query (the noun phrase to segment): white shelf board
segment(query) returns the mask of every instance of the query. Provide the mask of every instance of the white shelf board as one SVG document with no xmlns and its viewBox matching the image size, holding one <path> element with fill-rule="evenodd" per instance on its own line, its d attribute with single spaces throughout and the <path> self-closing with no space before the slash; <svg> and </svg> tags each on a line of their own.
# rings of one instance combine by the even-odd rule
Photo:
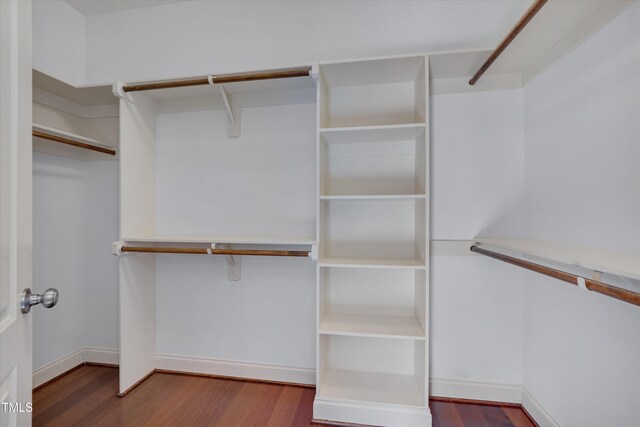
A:
<svg viewBox="0 0 640 427">
<path fill-rule="evenodd" d="M 325 128 L 320 129 L 321 135 L 325 142 L 330 144 L 353 143 L 366 143 L 392 141 L 404 141 L 414 139 L 427 128 L 425 123 L 409 123 L 407 124 L 386 125 L 374 126 L 364 126 Z"/>
<path fill-rule="evenodd" d="M 222 235 L 156 235 L 154 236 L 136 236 L 122 237 L 121 240 L 128 243 L 192 243 L 207 244 L 216 243 L 239 244 L 256 244 L 291 245 L 312 245 L 317 243 L 315 237 L 311 236 L 290 237 L 282 236 L 244 236 Z"/>
<path fill-rule="evenodd" d="M 319 266 L 324 267 L 362 268 L 398 268 L 421 269 L 425 269 L 426 267 L 424 261 L 413 258 L 392 258 L 358 257 L 322 257 L 319 261 Z"/>
<path fill-rule="evenodd" d="M 34 136 L 33 151 L 41 153 L 83 160 L 116 160 L 118 156 L 99 152 L 94 151 L 57 142 Z M 115 147 L 105 144 L 93 139 L 39 124 L 33 123 L 32 130 L 41 132 L 57 136 L 79 142 L 115 151 Z"/>
<path fill-rule="evenodd" d="M 408 55 L 389 58 L 379 58 L 363 59 L 321 63 L 320 67 L 322 75 L 326 83 L 330 87 L 341 87 L 371 85 L 390 84 L 405 82 L 414 82 L 419 72 L 425 61 L 425 55 Z"/>
<path fill-rule="evenodd" d="M 545 259 L 601 272 L 640 280 L 640 253 L 618 252 L 601 250 L 529 239 L 509 238 L 478 238 L 474 240 L 482 245 Z"/>
<path fill-rule="evenodd" d="M 317 397 L 321 399 L 349 402 L 365 402 L 418 407 L 426 407 L 426 399 L 421 389 L 419 379 L 412 375 L 389 374 L 343 370 L 327 369 L 322 377 L 321 384 L 317 392 Z"/>
<path fill-rule="evenodd" d="M 323 195 L 319 196 L 320 200 L 386 200 L 417 200 L 426 199 L 426 194 L 400 194 L 398 195 Z"/>
<path fill-rule="evenodd" d="M 424 331 L 416 317 L 408 316 L 368 315 L 326 313 L 321 316 L 319 334 L 388 338 L 405 338 L 421 340 L 425 340 L 425 335 Z"/>
<path fill-rule="evenodd" d="M 34 87 L 84 106 L 113 105 L 118 105 L 118 99 L 113 93 L 111 84 L 107 85 L 87 86 L 73 86 L 34 69 L 32 72 L 32 82 Z"/>
</svg>

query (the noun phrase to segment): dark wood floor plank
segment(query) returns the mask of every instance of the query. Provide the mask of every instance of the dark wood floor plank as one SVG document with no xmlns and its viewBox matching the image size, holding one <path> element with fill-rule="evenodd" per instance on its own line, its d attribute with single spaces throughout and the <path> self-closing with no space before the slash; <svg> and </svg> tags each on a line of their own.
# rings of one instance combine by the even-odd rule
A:
<svg viewBox="0 0 640 427">
<path fill-rule="evenodd" d="M 509 418 L 511 420 L 515 427 L 537 427 L 537 425 L 533 423 L 530 419 L 521 408 L 504 408 L 504 411 Z"/>
<path fill-rule="evenodd" d="M 225 426 L 253 426 L 258 424 L 261 420 L 262 414 L 269 405 L 275 406 L 281 390 L 283 386 L 273 384 L 261 383 L 254 383 L 246 382 L 236 397 L 227 407 L 216 425 Z"/>
<path fill-rule="evenodd" d="M 230 380 L 212 381 L 208 378 L 202 378 L 205 388 L 202 389 L 200 399 L 193 400 L 187 405 L 183 405 L 181 409 L 191 411 L 192 416 L 189 420 L 185 418 L 185 422 L 193 422 L 193 425 L 203 425 L 210 426 L 219 425 L 219 420 L 228 409 L 230 405 L 244 386 L 243 382 Z M 204 403 L 202 398 L 205 399 Z"/>
<path fill-rule="evenodd" d="M 494 406 L 483 406 L 478 409 L 480 409 L 485 419 L 491 427 L 514 427 L 513 423 L 504 411 L 502 407 Z"/>
<path fill-rule="evenodd" d="M 465 423 L 458 412 L 454 403 L 433 401 L 429 403 L 432 410 L 432 417 L 434 413 L 437 418 L 440 425 L 448 427 L 466 427 Z"/>
<path fill-rule="evenodd" d="M 131 425 L 142 425 L 156 414 L 163 411 L 170 406 L 179 381 L 161 376 L 153 376 L 122 398 L 114 395 L 99 405 L 93 404 L 95 409 L 91 416 L 84 419 L 82 424 L 100 427 Z"/>
<path fill-rule="evenodd" d="M 89 396 L 95 397 L 96 400 L 100 399 L 105 391 L 112 391 L 114 386 L 117 387 L 117 383 L 111 372 L 104 371 L 96 377 L 92 381 L 77 388 L 73 391 L 60 397 L 53 397 L 56 401 L 46 409 L 40 412 L 37 409 L 33 416 L 33 424 L 45 426 L 73 425 L 73 419 L 80 413 L 90 409 L 90 407 L 81 403 Z"/>
<path fill-rule="evenodd" d="M 293 420 L 303 393 L 303 388 L 299 387 L 284 387 L 280 394 L 268 423 L 267 422 L 267 427 L 286 427 L 293 426 Z"/>
<path fill-rule="evenodd" d="M 470 404 L 455 404 L 456 410 L 462 420 L 463 418 L 465 427 L 494 427 L 488 421 L 485 417 L 483 411 L 489 406 L 485 406 Z"/>
<path fill-rule="evenodd" d="M 67 375 L 61 377 L 38 390 L 34 393 L 32 401 L 34 406 L 38 406 L 40 410 L 48 409 L 48 405 L 54 404 L 60 399 L 74 391 L 79 387 L 87 384 L 92 381 L 98 376 L 105 372 L 102 367 L 85 366 L 76 369 Z M 117 376 L 117 369 L 115 372 Z"/>
<path fill-rule="evenodd" d="M 304 389 L 301 397 L 300 402 L 293 419 L 292 426 L 298 427 L 299 426 L 305 426 L 312 425 L 311 423 L 313 416 L 313 401 L 315 397 L 315 389 Z"/>
<path fill-rule="evenodd" d="M 95 366 L 84 366 L 34 392 L 33 426 L 70 427 L 76 426 L 105 427 L 209 426 L 230 427 L 297 427 L 320 426 L 311 422 L 315 389 L 277 384 L 249 382 L 236 380 L 161 373 L 156 373 L 123 398 L 117 397 L 118 385 L 118 368 Z M 520 408 L 445 401 L 430 401 L 434 427 L 536 427 Z"/>
</svg>

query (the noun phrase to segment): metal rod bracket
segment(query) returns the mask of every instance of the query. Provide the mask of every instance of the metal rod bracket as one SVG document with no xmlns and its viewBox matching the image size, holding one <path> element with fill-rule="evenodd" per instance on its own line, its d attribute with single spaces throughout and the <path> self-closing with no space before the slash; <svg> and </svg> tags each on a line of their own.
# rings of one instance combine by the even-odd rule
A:
<svg viewBox="0 0 640 427">
<path fill-rule="evenodd" d="M 228 117 L 227 132 L 229 137 L 239 137 L 241 134 L 241 117 L 240 110 L 234 101 L 236 95 L 227 90 L 223 84 L 217 84 L 220 90 L 221 96 L 227 112 Z M 216 85 L 214 81 L 214 76 L 209 74 L 208 79 L 210 85 Z"/>
<path fill-rule="evenodd" d="M 227 274 L 228 280 L 233 281 L 239 281 L 241 278 L 241 257 L 233 255 L 227 254 L 225 255 L 227 262 Z M 216 249 L 216 243 L 212 243 L 211 248 L 206 251 L 210 254 Z M 231 249 L 231 245 L 220 244 L 221 249 L 228 248 L 226 249 Z"/>
<path fill-rule="evenodd" d="M 309 258 L 314 261 L 317 261 L 318 259 L 318 246 L 319 246 L 316 242 L 316 244 L 311 245 L 311 250 L 309 253 Z"/>
<path fill-rule="evenodd" d="M 581 290 L 585 291 L 590 292 L 590 291 L 586 285 L 586 283 L 585 278 L 578 276 L 576 279 L 577 285 Z"/>
<path fill-rule="evenodd" d="M 124 242 L 122 241 L 117 241 L 112 243 L 112 254 L 116 256 L 121 256 L 125 253 L 122 252 L 122 247 L 124 246 Z"/>
<path fill-rule="evenodd" d="M 118 81 L 113 84 L 113 95 L 119 98 L 125 98 L 126 94 L 124 90 L 125 83 L 121 81 Z"/>
</svg>

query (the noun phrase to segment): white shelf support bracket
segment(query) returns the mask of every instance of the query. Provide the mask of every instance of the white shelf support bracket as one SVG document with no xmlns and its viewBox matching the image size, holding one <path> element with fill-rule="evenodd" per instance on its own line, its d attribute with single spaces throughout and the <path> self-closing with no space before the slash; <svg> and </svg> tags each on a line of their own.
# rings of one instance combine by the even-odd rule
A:
<svg viewBox="0 0 640 427">
<path fill-rule="evenodd" d="M 226 255 L 227 263 L 227 274 L 228 280 L 233 281 L 239 281 L 241 278 L 241 257 L 232 255 Z M 211 246 L 211 250 L 216 249 L 216 245 L 214 242 Z M 226 245 L 220 244 L 222 249 Z"/>
<path fill-rule="evenodd" d="M 117 81 L 117 82 L 113 84 L 113 95 L 119 98 L 125 98 L 126 94 L 123 89 L 125 83 L 121 81 Z"/>
<path fill-rule="evenodd" d="M 582 277 L 577 277 L 577 284 L 579 288 L 585 291 L 589 292 L 591 291 L 587 288 L 585 279 Z"/>
<path fill-rule="evenodd" d="M 125 254 L 122 251 L 122 247 L 124 246 L 124 242 L 120 241 L 117 241 L 112 243 L 112 254 L 116 256 L 121 256 Z"/>
<path fill-rule="evenodd" d="M 602 272 L 593 270 L 591 279 L 597 281 L 602 282 Z"/>
<path fill-rule="evenodd" d="M 313 63 L 312 66 L 311 70 L 309 74 L 310 76 L 314 81 L 317 87 L 319 80 L 319 67 L 318 63 Z"/>
<path fill-rule="evenodd" d="M 314 244 L 312 245 L 311 246 L 311 250 L 309 254 L 309 258 L 314 261 L 317 261 L 318 259 L 318 244 Z"/>
<path fill-rule="evenodd" d="M 228 116 L 228 123 L 227 128 L 228 136 L 233 137 L 239 137 L 241 134 L 241 119 L 240 110 L 234 102 L 235 95 L 229 91 L 228 92 L 222 83 L 218 85 Z M 213 76 L 208 76 L 209 84 L 214 85 Z"/>
</svg>

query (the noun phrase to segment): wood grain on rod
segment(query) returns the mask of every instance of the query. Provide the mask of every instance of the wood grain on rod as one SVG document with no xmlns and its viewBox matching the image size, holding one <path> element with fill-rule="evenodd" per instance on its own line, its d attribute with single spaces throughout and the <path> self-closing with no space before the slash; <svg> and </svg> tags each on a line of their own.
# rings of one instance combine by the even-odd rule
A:
<svg viewBox="0 0 640 427">
<path fill-rule="evenodd" d="M 502 41 L 468 83 L 473 86 L 485 72 L 525 27 L 544 5 L 549 0 L 536 0 L 529 8 L 514 27 Z"/>
<path fill-rule="evenodd" d="M 265 71 L 252 73 L 236 74 L 216 75 L 212 76 L 213 82 L 217 84 L 240 82 L 248 81 L 263 80 L 286 78 L 303 77 L 309 76 L 311 70 L 310 66 L 293 69 L 285 70 Z"/>
<path fill-rule="evenodd" d="M 110 155 L 115 155 L 116 151 L 114 150 L 73 140 L 59 136 L 42 132 L 41 131 L 33 130 L 32 132 L 32 136 L 49 140 L 81 148 L 99 152 Z"/>
<path fill-rule="evenodd" d="M 261 72 L 232 74 L 216 75 L 212 76 L 213 83 L 218 84 L 262 80 L 299 77 L 304 77 L 309 75 L 312 67 L 309 66 L 292 69 L 284 70 L 260 71 Z M 125 92 L 129 92 L 170 88 L 196 86 L 203 85 L 208 85 L 209 81 L 208 77 L 203 77 L 189 80 L 181 80 L 135 85 L 126 85 L 121 89 Z"/>
<path fill-rule="evenodd" d="M 474 246 L 471 246 L 470 251 L 477 253 L 514 265 L 545 275 L 570 283 L 577 286 L 579 276 L 559 270 L 513 257 Z M 635 305 L 640 306 L 640 294 L 632 291 L 620 288 L 584 277 L 586 287 L 591 291 L 596 292 Z"/>
<path fill-rule="evenodd" d="M 192 254 L 201 254 L 206 255 L 210 253 L 212 255 L 238 255 L 261 256 L 305 257 L 308 257 L 310 252 L 306 251 L 271 250 L 239 249 L 218 249 L 196 248 L 157 247 L 145 247 L 123 246 L 120 251 L 125 252 L 152 253 Z"/>
</svg>

